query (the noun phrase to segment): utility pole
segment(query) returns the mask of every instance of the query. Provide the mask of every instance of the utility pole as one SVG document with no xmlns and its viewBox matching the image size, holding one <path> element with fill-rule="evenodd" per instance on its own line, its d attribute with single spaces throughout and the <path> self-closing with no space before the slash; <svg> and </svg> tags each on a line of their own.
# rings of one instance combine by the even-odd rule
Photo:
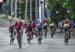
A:
<svg viewBox="0 0 75 52">
<path fill-rule="evenodd" d="M 41 1 L 39 0 L 39 19 L 40 23 L 42 19 L 41 16 Z"/>
<path fill-rule="evenodd" d="M 45 0 L 41 0 L 42 2 L 41 7 L 42 7 L 41 11 L 42 9 L 42 20 L 44 20 L 45 16 L 45 10 L 44 12 L 45 8 L 45 5 L 44 7 L 45 3 Z"/>
<path fill-rule="evenodd" d="M 27 20 L 27 16 L 28 6 L 28 0 L 25 0 L 26 4 L 25 2 L 25 22 Z"/>
<path fill-rule="evenodd" d="M 39 19 L 41 23 L 44 19 L 44 2 L 45 4 L 44 0 L 39 0 Z"/>
<path fill-rule="evenodd" d="M 30 20 L 32 20 L 32 0 L 30 0 Z"/>
</svg>

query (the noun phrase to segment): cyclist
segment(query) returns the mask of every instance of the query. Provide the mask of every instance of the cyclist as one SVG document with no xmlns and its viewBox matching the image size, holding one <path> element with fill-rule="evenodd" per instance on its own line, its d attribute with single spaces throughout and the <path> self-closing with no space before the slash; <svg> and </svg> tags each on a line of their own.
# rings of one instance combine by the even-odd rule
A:
<svg viewBox="0 0 75 52">
<path fill-rule="evenodd" d="M 42 30 L 42 23 L 38 23 L 37 25 L 38 33 L 38 43 L 41 44 L 42 36 L 43 35 Z"/>
<path fill-rule="evenodd" d="M 43 27 L 45 32 L 44 37 L 45 35 L 45 39 L 47 37 L 48 25 L 46 22 L 43 24 Z"/>
<path fill-rule="evenodd" d="M 25 33 L 26 33 L 28 25 L 27 21 L 24 25 Z"/>
<path fill-rule="evenodd" d="M 53 39 L 53 37 L 55 33 L 56 27 L 54 23 L 52 23 L 49 25 L 51 32 L 51 36 Z"/>
<path fill-rule="evenodd" d="M 72 20 L 71 23 L 71 27 L 73 31 L 71 32 L 73 32 L 72 36 L 74 37 L 75 27 L 75 21 Z"/>
<path fill-rule="evenodd" d="M 23 35 L 24 26 L 22 20 L 21 22 L 20 20 L 19 25 L 21 29 L 21 34 Z"/>
<path fill-rule="evenodd" d="M 70 21 L 65 21 L 64 23 L 65 35 L 65 41 L 64 41 L 67 45 L 69 40 L 70 39 L 71 33 L 71 28 L 70 23 L 71 25 Z"/>
<path fill-rule="evenodd" d="M 17 35 L 17 39 L 19 47 L 20 49 L 22 46 L 22 32 L 23 34 L 22 22 L 17 22 L 13 25 L 15 25 L 15 30 Z"/>
<path fill-rule="evenodd" d="M 11 33 L 10 38 L 10 45 L 13 44 L 14 38 L 14 25 L 11 25 L 9 28 L 9 33 Z"/>
<path fill-rule="evenodd" d="M 29 44 L 31 39 L 32 40 L 33 39 L 32 28 L 31 24 L 28 24 L 27 31 L 26 30 L 27 34 L 27 40 Z"/>
<path fill-rule="evenodd" d="M 33 34 L 34 35 L 37 37 L 36 28 L 36 23 L 34 21 L 31 23 Z"/>
</svg>

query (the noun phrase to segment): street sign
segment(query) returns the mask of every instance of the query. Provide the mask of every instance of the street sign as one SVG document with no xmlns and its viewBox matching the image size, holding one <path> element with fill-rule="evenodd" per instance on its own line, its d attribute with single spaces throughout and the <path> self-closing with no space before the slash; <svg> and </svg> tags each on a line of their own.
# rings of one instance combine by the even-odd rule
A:
<svg viewBox="0 0 75 52">
<path fill-rule="evenodd" d="M 39 8 L 39 21 L 42 22 L 42 17 L 41 12 L 42 14 L 41 9 L 41 5 Z"/>
<path fill-rule="evenodd" d="M 39 0 L 39 21 L 42 22 L 44 18 L 44 0 Z"/>
</svg>

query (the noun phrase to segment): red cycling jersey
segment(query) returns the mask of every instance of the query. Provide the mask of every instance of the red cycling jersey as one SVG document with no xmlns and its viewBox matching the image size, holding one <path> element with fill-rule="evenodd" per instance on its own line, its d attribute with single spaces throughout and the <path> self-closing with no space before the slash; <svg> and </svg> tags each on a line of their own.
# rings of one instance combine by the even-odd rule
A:
<svg viewBox="0 0 75 52">
<path fill-rule="evenodd" d="M 31 24 L 32 28 L 35 28 L 36 27 L 35 23 L 33 23 Z"/>
<path fill-rule="evenodd" d="M 22 28 L 23 28 L 23 23 L 21 22 L 19 22 L 19 27 Z"/>
<path fill-rule="evenodd" d="M 15 28 L 18 28 L 19 23 L 17 22 L 15 22 L 14 25 Z"/>
</svg>

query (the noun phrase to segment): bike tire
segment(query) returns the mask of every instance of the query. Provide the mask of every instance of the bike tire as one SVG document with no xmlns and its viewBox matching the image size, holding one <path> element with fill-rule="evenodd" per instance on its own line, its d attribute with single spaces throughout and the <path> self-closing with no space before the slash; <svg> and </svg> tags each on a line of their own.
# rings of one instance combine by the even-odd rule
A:
<svg viewBox="0 0 75 52">
<path fill-rule="evenodd" d="M 38 44 L 41 44 L 41 40 L 38 40 Z"/>
<path fill-rule="evenodd" d="M 19 48 L 22 48 L 22 42 L 19 40 L 18 42 Z"/>
</svg>

